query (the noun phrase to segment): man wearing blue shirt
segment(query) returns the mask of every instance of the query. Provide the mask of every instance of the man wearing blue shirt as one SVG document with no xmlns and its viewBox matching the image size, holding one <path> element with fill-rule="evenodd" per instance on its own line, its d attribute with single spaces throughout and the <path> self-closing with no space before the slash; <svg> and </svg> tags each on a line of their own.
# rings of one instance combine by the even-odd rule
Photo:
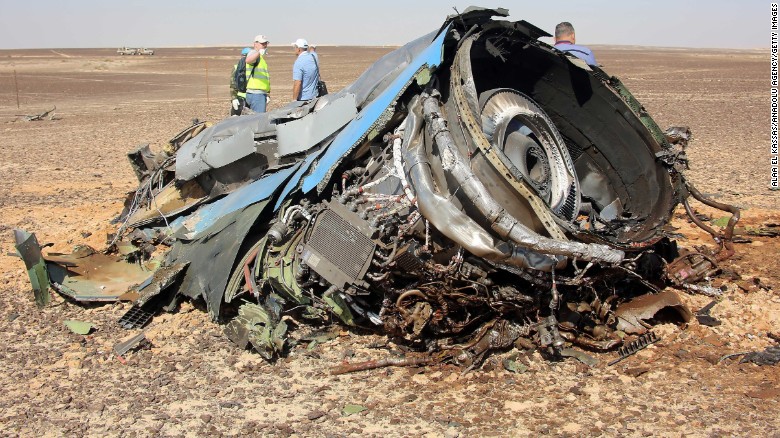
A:
<svg viewBox="0 0 780 438">
<path fill-rule="evenodd" d="M 316 52 L 308 52 L 308 42 L 304 39 L 299 39 L 292 43 L 297 55 L 297 58 L 293 66 L 293 100 L 302 101 L 310 100 L 317 97 L 317 84 L 319 80 L 319 73 L 317 56 Z"/>
<path fill-rule="evenodd" d="M 555 29 L 555 42 L 554 44 L 555 48 L 561 51 L 569 53 L 583 60 L 589 65 L 598 66 L 592 51 L 588 47 L 579 45 L 576 44 L 575 32 L 571 23 L 567 22 L 562 22 L 557 25 Z"/>
</svg>

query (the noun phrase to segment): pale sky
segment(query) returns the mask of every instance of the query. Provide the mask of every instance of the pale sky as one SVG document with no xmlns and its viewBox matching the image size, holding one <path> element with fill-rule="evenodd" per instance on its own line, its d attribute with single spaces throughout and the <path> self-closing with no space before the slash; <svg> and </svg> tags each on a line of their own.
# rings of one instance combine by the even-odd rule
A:
<svg viewBox="0 0 780 438">
<path fill-rule="evenodd" d="M 164 0 L 0 0 L 0 49 L 25 48 L 65 48 L 139 46 L 152 47 L 248 45 L 256 34 L 265 34 L 273 45 L 288 45 L 299 37 L 307 38 L 310 43 L 324 45 L 401 45 L 440 26 L 455 6 L 461 11 L 469 5 L 508 8 L 512 21 L 524 19 L 551 33 L 558 21 L 571 21 L 576 30 L 578 44 L 608 44 L 674 47 L 739 48 L 768 48 L 770 43 L 770 2 L 761 0 L 728 1 L 724 0 L 697 1 L 689 0 L 569 1 L 553 0 L 484 2 L 476 1 L 395 0 L 384 4 L 349 0 L 246 1 Z"/>
</svg>

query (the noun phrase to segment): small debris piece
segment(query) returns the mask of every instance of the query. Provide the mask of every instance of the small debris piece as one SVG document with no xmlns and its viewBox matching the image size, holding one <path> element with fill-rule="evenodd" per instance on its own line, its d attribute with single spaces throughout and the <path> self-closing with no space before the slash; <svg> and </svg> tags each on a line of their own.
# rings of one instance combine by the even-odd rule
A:
<svg viewBox="0 0 780 438">
<path fill-rule="evenodd" d="M 139 329 L 144 327 L 153 317 L 153 313 L 149 312 L 138 306 L 132 306 L 120 319 L 118 322 L 120 326 L 126 329 Z"/>
<path fill-rule="evenodd" d="M 647 330 L 648 323 L 644 322 L 662 317 L 680 325 L 690 322 L 692 314 L 674 291 L 666 290 L 655 294 L 646 294 L 637 297 L 628 302 L 620 304 L 615 311 L 615 316 L 618 320 L 617 329 L 629 334 L 644 334 Z"/>
<path fill-rule="evenodd" d="M 509 371 L 515 373 L 525 373 L 529 368 L 524 364 L 518 361 L 513 358 L 509 358 L 502 361 L 503 368 Z"/>
<path fill-rule="evenodd" d="M 571 357 L 576 359 L 589 367 L 593 367 L 598 364 L 598 360 L 592 356 L 582 351 L 571 348 L 562 348 L 560 351 L 561 356 L 566 357 Z"/>
<path fill-rule="evenodd" d="M 239 348 L 244 349 L 250 344 L 262 357 L 270 360 L 285 349 L 286 341 L 287 323 L 280 318 L 279 309 L 269 297 L 265 305 L 252 304 L 247 302 L 240 307 L 238 316 L 225 326 L 224 330 L 230 340 L 234 342 Z"/>
<path fill-rule="evenodd" d="M 719 297 L 723 295 L 723 290 L 707 285 L 702 285 L 684 284 L 681 286 L 688 291 L 694 293 L 698 293 L 706 296 L 713 297 Z"/>
<path fill-rule="evenodd" d="M 114 351 L 117 356 L 122 356 L 131 350 L 135 349 L 141 346 L 145 341 L 148 342 L 145 336 L 145 332 L 142 332 L 127 338 L 114 346 Z"/>
<path fill-rule="evenodd" d="M 616 359 L 608 363 L 608 366 L 611 366 L 634 354 L 652 344 L 661 340 L 654 332 L 650 331 L 643 335 L 638 337 L 637 339 L 622 347 L 618 350 L 619 358 Z"/>
<path fill-rule="evenodd" d="M 55 120 L 55 114 L 56 106 L 50 110 L 38 114 L 28 115 L 19 115 L 23 120 L 27 122 L 34 121 L 39 121 L 47 118 L 50 120 Z"/>
<path fill-rule="evenodd" d="M 721 270 L 714 258 L 701 252 L 690 252 L 682 255 L 668 264 L 666 270 L 668 279 L 675 285 L 682 286 L 686 284 L 692 285 L 717 274 Z"/>
<path fill-rule="evenodd" d="M 94 327 L 93 323 L 83 321 L 75 320 L 65 320 L 64 325 L 74 333 L 81 335 L 85 335 L 89 334 Z"/>
<path fill-rule="evenodd" d="M 355 363 L 347 363 L 331 368 L 331 375 L 337 375 L 360 371 L 368 370 L 392 366 L 396 366 L 400 367 L 428 365 L 442 360 L 439 356 L 424 355 L 426 356 L 402 357 L 392 357 L 384 359 L 367 361 Z"/>
<path fill-rule="evenodd" d="M 760 366 L 769 365 L 775 365 L 780 362 L 780 346 L 768 346 L 765 350 L 757 352 L 751 352 L 745 355 L 740 361 L 740 363 L 752 362 Z"/>
<path fill-rule="evenodd" d="M 359 413 L 367 410 L 367 408 L 363 406 L 354 404 L 346 404 L 342 410 L 342 415 L 345 416 L 349 416 L 353 414 Z"/>
<path fill-rule="evenodd" d="M 710 312 L 713 307 L 717 304 L 717 300 L 713 300 L 703 308 L 696 312 L 695 316 L 699 324 L 711 327 L 717 326 L 721 325 L 721 321 L 711 316 L 710 317 Z"/>
<path fill-rule="evenodd" d="M 743 351 L 745 352 L 738 352 L 727 354 L 721 357 L 720 358 L 717 362 L 718 363 L 724 362 L 723 361 L 734 357 L 746 355 L 750 353 L 752 353 L 748 351 Z"/>
<path fill-rule="evenodd" d="M 721 228 L 725 228 L 727 225 L 730 218 L 730 216 L 724 216 L 713 220 L 711 222 L 712 225 L 717 226 Z"/>
</svg>

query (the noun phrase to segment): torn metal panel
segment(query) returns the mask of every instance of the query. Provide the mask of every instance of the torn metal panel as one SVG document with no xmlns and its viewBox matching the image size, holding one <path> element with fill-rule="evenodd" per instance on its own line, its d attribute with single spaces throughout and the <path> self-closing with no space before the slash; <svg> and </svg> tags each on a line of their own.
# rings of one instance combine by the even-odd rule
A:
<svg viewBox="0 0 780 438">
<path fill-rule="evenodd" d="M 127 219 L 128 227 L 134 228 L 160 219 L 173 217 L 190 209 L 200 204 L 206 200 L 208 196 L 197 181 L 192 180 L 186 182 L 180 186 L 172 182 L 167 185 L 158 193 L 154 197 L 148 204 L 135 210 Z"/>
<path fill-rule="evenodd" d="M 202 158 L 202 151 L 199 147 L 202 140 L 207 137 L 215 127 L 211 127 L 202 131 L 194 137 L 182 145 L 177 153 L 176 172 L 177 179 L 185 181 L 193 178 L 210 169 Z"/>
<path fill-rule="evenodd" d="M 177 241 L 171 250 L 168 259 L 179 263 L 186 262 L 190 263 L 180 286 L 180 293 L 193 298 L 202 297 L 207 304 L 209 312 L 215 320 L 219 315 L 228 278 L 238 257 L 239 251 L 250 230 L 266 207 L 268 201 L 261 201 L 223 218 L 226 223 L 217 234 L 208 234 L 191 242 Z"/>
<path fill-rule="evenodd" d="M 351 84 L 346 86 L 342 91 L 335 94 L 348 93 L 355 95 L 358 108 L 363 108 L 378 97 L 398 76 L 404 72 L 413 60 L 434 41 L 439 32 L 433 31 L 406 44 L 400 48 L 385 55 L 374 63 Z"/>
<path fill-rule="evenodd" d="M 45 261 L 41 253 L 41 248 L 34 234 L 22 230 L 14 229 L 15 246 L 18 256 L 23 260 L 31 282 L 36 303 L 40 307 L 46 306 L 52 300 L 48 290 L 50 284 Z"/>
<path fill-rule="evenodd" d="M 262 137 L 275 136 L 275 127 L 274 120 L 284 114 L 284 108 L 267 113 L 262 113 L 238 117 L 231 117 L 218 124 L 207 128 L 194 137 L 184 143 L 177 154 L 176 169 L 176 179 L 183 181 L 190 180 L 214 168 L 220 168 L 222 163 L 228 161 L 227 157 L 231 156 L 230 145 L 238 145 L 240 152 L 236 154 L 243 157 L 249 148 L 247 141 L 248 136 L 253 143 L 255 137 Z"/>
<path fill-rule="evenodd" d="M 116 301 L 135 285 L 142 283 L 153 275 L 153 270 L 156 264 L 152 262 L 142 264 L 135 262 L 128 262 L 123 256 L 109 255 L 97 252 L 93 249 L 85 246 L 80 246 L 75 249 L 73 253 L 69 254 L 50 253 L 45 256 L 49 277 L 53 287 L 61 293 L 79 301 Z"/>
<path fill-rule="evenodd" d="M 681 324 L 688 323 L 692 317 L 692 312 L 682 302 L 675 292 L 667 290 L 656 294 L 648 294 L 640 296 L 618 306 L 614 313 L 618 321 L 617 329 L 630 334 L 644 334 L 650 326 L 650 320 L 654 319 Z"/>
<path fill-rule="evenodd" d="M 139 296 L 134 301 L 137 306 L 142 306 L 171 286 L 174 282 L 178 280 L 182 272 L 190 265 L 186 263 L 176 263 L 170 266 L 165 266 L 155 271 L 154 275 L 141 284 L 132 288 L 130 292 L 135 292 Z"/>
<path fill-rule="evenodd" d="M 176 232 L 177 237 L 188 240 L 193 240 L 203 237 L 204 233 L 213 234 L 222 230 L 216 224 L 221 223 L 226 224 L 224 218 L 229 217 L 234 213 L 248 206 L 268 198 L 291 176 L 298 166 L 296 165 L 278 171 L 251 183 L 223 198 L 213 203 L 203 207 L 187 218 Z"/>
<path fill-rule="evenodd" d="M 254 132 L 247 127 L 238 131 L 232 136 L 210 142 L 205 148 L 201 157 L 204 162 L 211 168 L 219 168 L 234 162 L 242 158 L 255 152 Z"/>
<path fill-rule="evenodd" d="M 281 157 L 306 151 L 316 145 L 351 121 L 357 113 L 357 109 L 354 95 L 347 93 L 340 96 L 309 116 L 304 118 L 277 125 L 278 152 Z"/>
</svg>

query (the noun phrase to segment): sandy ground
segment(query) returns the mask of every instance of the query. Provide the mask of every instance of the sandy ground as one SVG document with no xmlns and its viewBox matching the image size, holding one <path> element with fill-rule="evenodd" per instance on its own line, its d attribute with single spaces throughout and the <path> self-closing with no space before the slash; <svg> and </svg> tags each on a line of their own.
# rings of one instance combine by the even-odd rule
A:
<svg viewBox="0 0 780 438">
<path fill-rule="evenodd" d="M 110 49 L 0 51 L 0 168 L 4 181 L 0 189 L 0 380 L 4 393 L 0 398 L 0 435 L 9 436 L 204 436 L 253 434 L 271 436 L 586 436 L 778 436 L 779 368 L 716 360 L 725 353 L 761 349 L 772 344 L 766 332 L 780 332 L 779 239 L 759 238 L 737 246 L 737 255 L 723 266 L 738 275 L 723 285 L 729 290 L 711 312 L 723 325 L 708 328 L 694 322 L 683 330 L 673 326 L 657 327 L 662 341 L 613 367 L 605 365 L 615 354 L 599 355 L 600 364 L 592 369 L 573 361 L 549 363 L 535 353 L 521 355 L 529 370 L 514 374 L 503 369 L 496 355 L 480 370 L 464 374 L 450 365 L 418 369 L 392 368 L 333 377 L 327 370 L 343 361 L 387 357 L 383 337 L 342 331 L 338 338 L 310 349 L 299 345 L 289 356 L 270 365 L 253 353 L 237 351 L 196 304 L 185 303 L 178 313 L 157 316 L 146 331 L 152 347 L 129 354 L 125 365 L 109 354 L 113 345 L 130 334 L 115 323 L 129 305 L 79 306 L 56 297 L 52 306 L 37 310 L 21 261 L 6 254 L 13 252 L 11 229 L 22 228 L 36 232 L 41 242 L 56 242 L 54 249 L 68 252 L 77 242 L 103 248 L 109 220 L 120 212 L 124 193 L 135 188 L 135 180 L 124 154 L 141 143 L 162 144 L 193 118 L 215 121 L 227 115 L 228 76 L 238 48 L 204 48 L 196 49 L 158 49 L 153 57 L 119 56 Z M 688 124 L 696 136 L 689 150 L 692 181 L 704 192 L 743 208 L 743 224 L 780 223 L 779 192 L 769 192 L 768 53 L 753 51 L 701 51 L 595 47 L 595 53 L 607 72 L 620 77 L 661 125 Z M 369 64 L 391 49 L 320 47 L 322 73 L 332 91 L 354 80 Z M 268 58 L 273 83 L 271 108 L 290 101 L 292 51 L 273 47 Z M 686 237 L 679 242 L 685 247 L 712 243 L 678 213 L 673 223 Z M 72 333 L 62 325 L 66 319 L 90 320 L 98 329 L 86 338 Z M 21 122 L 17 114 L 36 114 L 56 106 L 56 120 Z M 709 303 L 708 297 L 682 294 L 694 311 Z M 347 403 L 367 408 L 349 416 L 342 412 Z M 716 218 L 723 215 L 697 206 L 698 210 Z M 16 106 L 14 69 L 21 107 Z"/>
</svg>

